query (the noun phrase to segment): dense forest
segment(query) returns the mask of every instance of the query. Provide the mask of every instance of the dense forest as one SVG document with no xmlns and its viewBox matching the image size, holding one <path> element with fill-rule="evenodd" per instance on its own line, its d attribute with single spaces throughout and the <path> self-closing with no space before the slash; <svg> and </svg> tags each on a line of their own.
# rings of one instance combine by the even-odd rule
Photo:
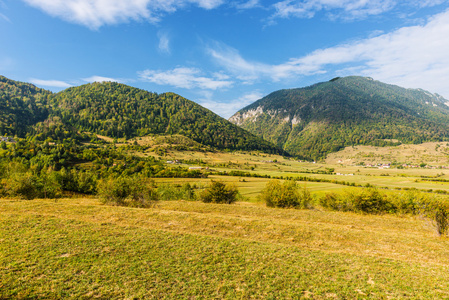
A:
<svg viewBox="0 0 449 300">
<path fill-rule="evenodd" d="M 48 98 L 51 94 L 51 92 L 38 88 L 31 84 L 14 81 L 0 75 L 0 135 L 12 135 L 25 136 L 32 126 L 38 122 L 43 121 L 49 116 L 49 110 L 47 104 Z"/>
<path fill-rule="evenodd" d="M 385 84 L 368 78 L 354 77 L 336 78 L 330 81 L 299 89 L 280 90 L 271 94 L 243 109 L 230 118 L 232 122 L 282 147 L 289 153 L 312 159 L 324 158 L 327 154 L 351 145 L 368 145 L 383 146 L 401 143 L 420 143 L 430 141 L 449 140 L 449 108 L 446 104 L 447 100 L 422 90 L 405 89 L 397 86 Z"/>
<path fill-rule="evenodd" d="M 174 93 L 156 94 L 114 82 L 94 83 L 67 89 L 50 97 L 51 115 L 58 118 L 62 124 L 75 127 L 78 131 L 95 133 L 109 137 L 128 138 L 153 134 L 162 134 L 166 135 L 179 134 L 190 138 L 202 144 L 220 149 L 241 150 L 260 150 L 268 152 L 280 152 L 273 145 L 233 124 L 201 106 Z"/>
<path fill-rule="evenodd" d="M 55 94 L 38 88 L 30 84 L 10 80 L 4 77 L 0 77 L 0 135 L 6 135 L 32 138 L 43 141 L 48 138 L 57 141 L 61 141 L 66 138 L 72 138 L 78 140 L 86 139 L 86 133 L 102 135 L 113 138 L 130 138 L 148 135 L 170 135 L 175 134 L 182 135 L 204 145 L 219 149 L 238 150 L 257 150 L 273 153 L 283 153 L 281 149 L 233 124 L 194 102 L 173 93 L 156 94 L 115 82 L 95 83 L 70 88 Z"/>
</svg>

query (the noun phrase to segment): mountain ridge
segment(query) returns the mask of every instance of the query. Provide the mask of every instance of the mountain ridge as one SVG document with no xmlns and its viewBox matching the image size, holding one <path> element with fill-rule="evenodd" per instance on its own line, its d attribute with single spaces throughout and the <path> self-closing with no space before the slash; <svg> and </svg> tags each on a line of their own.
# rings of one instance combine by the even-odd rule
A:
<svg viewBox="0 0 449 300">
<path fill-rule="evenodd" d="M 372 144 L 379 145 L 388 144 L 387 139 L 396 139 L 405 143 L 419 143 L 427 141 L 447 140 L 449 136 L 449 112 L 448 101 L 439 95 L 430 93 L 421 89 L 407 89 L 394 85 L 387 84 L 365 77 L 350 76 L 335 78 L 327 82 L 322 82 L 303 88 L 289 89 L 276 91 L 240 110 L 228 120 L 271 142 L 292 154 L 312 159 L 322 159 L 329 153 L 337 151 L 347 146 Z"/>
<path fill-rule="evenodd" d="M 180 134 L 204 145 L 219 149 L 240 150 L 257 150 L 273 153 L 284 153 L 281 149 L 235 125 L 196 103 L 174 93 L 157 94 L 116 82 L 89 83 L 76 87 L 71 87 L 57 93 L 52 93 L 38 88 L 30 84 L 25 84 L 4 78 L 6 88 L 2 89 L 4 97 L 0 98 L 0 106 L 8 106 L 8 99 L 12 97 L 8 91 L 16 89 L 23 90 L 30 89 L 37 100 L 33 101 L 42 105 L 42 112 L 35 106 L 30 107 L 30 114 L 35 113 L 39 117 L 28 118 L 29 122 L 25 124 L 19 124 L 15 129 L 11 127 L 11 121 L 23 116 L 24 106 L 31 100 L 18 92 L 14 99 L 17 103 L 17 109 L 8 111 L 0 111 L 0 134 L 17 135 L 22 137 L 29 136 L 43 140 L 49 137 L 58 140 L 71 137 L 75 138 L 79 132 L 86 132 L 104 135 L 114 138 L 131 138 L 153 134 L 169 135 L 174 134 Z"/>
</svg>

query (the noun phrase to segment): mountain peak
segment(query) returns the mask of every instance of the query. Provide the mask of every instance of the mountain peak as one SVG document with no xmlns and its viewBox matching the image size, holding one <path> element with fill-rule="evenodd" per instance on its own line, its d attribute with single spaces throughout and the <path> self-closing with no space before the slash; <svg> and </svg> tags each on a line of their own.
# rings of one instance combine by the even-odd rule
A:
<svg viewBox="0 0 449 300">
<path fill-rule="evenodd" d="M 276 144 L 292 154 L 316 159 L 325 157 L 326 154 L 340 149 L 346 146 L 364 144 L 383 144 L 385 140 L 394 139 L 406 143 L 415 143 L 425 141 L 445 140 L 449 138 L 449 112 L 448 101 L 440 96 L 421 89 L 407 89 L 394 85 L 386 84 L 368 77 L 349 76 L 335 78 L 303 88 L 288 89 L 276 91 L 237 112 L 229 120 L 247 130 Z"/>
</svg>

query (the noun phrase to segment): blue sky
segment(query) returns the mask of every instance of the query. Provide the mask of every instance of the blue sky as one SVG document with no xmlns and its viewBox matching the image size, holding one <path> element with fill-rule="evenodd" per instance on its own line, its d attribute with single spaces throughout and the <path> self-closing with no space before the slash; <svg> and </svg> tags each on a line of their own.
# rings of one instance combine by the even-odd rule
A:
<svg viewBox="0 0 449 300">
<path fill-rule="evenodd" d="M 372 77 L 377 80 L 410 88 L 422 88 L 449 98 L 449 0 L 408 1 L 404 0 L 271 0 L 236 0 L 232 1 L 214 0 L 0 0 L 0 74 L 15 80 L 31 82 L 40 87 L 54 91 L 95 81 L 116 81 L 154 92 L 175 92 L 208 108 L 226 118 L 245 106 L 276 90 L 306 86 L 338 76 L 359 75 Z"/>
</svg>

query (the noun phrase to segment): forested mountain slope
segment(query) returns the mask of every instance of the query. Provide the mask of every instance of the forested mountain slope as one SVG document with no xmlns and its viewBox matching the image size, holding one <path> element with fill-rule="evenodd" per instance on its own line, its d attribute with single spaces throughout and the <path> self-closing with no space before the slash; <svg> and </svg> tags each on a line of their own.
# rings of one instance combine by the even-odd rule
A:
<svg viewBox="0 0 449 300">
<path fill-rule="evenodd" d="M 319 159 L 346 146 L 355 145 L 384 145 L 390 143 L 385 139 L 393 139 L 403 143 L 417 143 L 432 141 L 449 140 L 449 112 L 448 101 L 438 95 L 419 89 L 407 89 L 377 81 L 370 78 L 351 76 L 332 80 L 303 88 L 276 91 L 239 111 L 229 119 L 233 123 L 283 148 L 290 153 L 313 159 Z"/>
<path fill-rule="evenodd" d="M 51 92 L 38 88 L 31 84 L 14 81 L 0 75 L 0 134 L 5 135 L 13 135 L 23 136 L 27 133 L 31 126 L 38 122 L 45 120 L 48 116 L 49 111 L 47 105 L 47 100 L 51 93 Z"/>
<path fill-rule="evenodd" d="M 220 149 L 241 150 L 259 150 L 271 153 L 283 153 L 281 149 L 220 117 L 207 109 L 174 93 L 156 94 L 115 82 L 93 83 L 67 89 L 55 94 L 38 88 L 30 84 L 22 83 L 10 80 L 4 77 L 0 77 L 1 90 L 0 115 L 0 134 L 36 137 L 40 140 L 50 137 L 59 140 L 86 132 L 94 133 L 114 138 L 129 138 L 153 134 L 160 134 L 164 135 L 179 134 L 192 139 L 202 144 Z"/>
</svg>

